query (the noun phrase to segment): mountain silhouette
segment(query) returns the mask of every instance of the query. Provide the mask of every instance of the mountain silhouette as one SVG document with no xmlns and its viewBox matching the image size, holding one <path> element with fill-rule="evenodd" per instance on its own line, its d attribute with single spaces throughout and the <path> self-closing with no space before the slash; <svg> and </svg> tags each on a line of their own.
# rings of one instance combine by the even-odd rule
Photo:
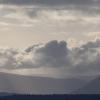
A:
<svg viewBox="0 0 100 100">
<path fill-rule="evenodd" d="M 87 84 L 81 88 L 76 91 L 75 91 L 72 93 L 79 94 L 100 94 L 100 77 L 99 77 L 95 78 L 95 79 L 91 81 Z"/>
<path fill-rule="evenodd" d="M 20 75 L 10 74 L 0 72 L 0 92 L 3 93 L 1 92 L 6 93 L 11 93 L 26 94 L 66 94 L 70 93 L 74 90 L 76 90 L 81 87 L 84 86 L 85 83 L 86 85 L 86 81 L 78 79 L 73 78 L 67 79 L 58 79 L 54 78 L 42 77 L 24 76 Z"/>
</svg>

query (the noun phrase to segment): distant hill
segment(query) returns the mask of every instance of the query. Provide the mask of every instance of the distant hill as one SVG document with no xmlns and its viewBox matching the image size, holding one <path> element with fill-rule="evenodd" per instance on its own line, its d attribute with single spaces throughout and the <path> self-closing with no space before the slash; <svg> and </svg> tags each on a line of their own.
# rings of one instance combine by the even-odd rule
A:
<svg viewBox="0 0 100 100">
<path fill-rule="evenodd" d="M 100 77 L 97 78 L 91 81 L 87 84 L 73 93 L 77 94 L 100 94 Z"/>
<path fill-rule="evenodd" d="M 14 93 L 29 94 L 66 94 L 70 93 L 74 90 L 76 90 L 81 87 L 85 84 L 86 84 L 86 81 L 78 79 L 70 78 L 72 79 L 56 79 L 54 78 L 40 77 L 24 76 L 11 74 L 1 73 L 0 74 L 0 90 L 1 94 L 2 92 L 6 93 L 4 92 L 9 93 Z"/>
</svg>

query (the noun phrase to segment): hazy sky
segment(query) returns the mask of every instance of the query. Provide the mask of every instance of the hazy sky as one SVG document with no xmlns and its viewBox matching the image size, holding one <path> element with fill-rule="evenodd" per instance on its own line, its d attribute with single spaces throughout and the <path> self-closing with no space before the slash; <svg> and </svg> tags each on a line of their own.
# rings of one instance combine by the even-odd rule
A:
<svg viewBox="0 0 100 100">
<path fill-rule="evenodd" d="M 0 0 L 0 55 L 0 63 L 1 71 L 8 72 L 23 74 L 34 75 L 38 74 L 39 75 L 54 77 L 66 77 L 73 74 L 74 72 L 74 75 L 94 75 L 94 72 L 99 73 L 98 71 L 100 70 L 99 66 L 100 58 L 100 40 L 96 39 L 100 37 L 100 0 Z M 73 49 L 69 49 L 69 47 L 74 47 Z M 21 51 L 22 49 L 27 50 L 25 51 Z M 56 41 L 51 41 L 54 40 Z M 6 47 L 8 48 L 3 48 Z"/>
<path fill-rule="evenodd" d="M 0 46 L 6 46 L 20 48 L 24 48 L 28 45 L 36 44 L 41 42 L 44 43 L 51 40 L 64 40 L 66 41 L 73 47 L 78 45 L 84 41 L 92 40 L 99 36 L 100 28 L 99 29 L 100 23 L 100 11 L 99 13 L 100 7 L 100 0 L 53 0 L 0 0 Z"/>
</svg>

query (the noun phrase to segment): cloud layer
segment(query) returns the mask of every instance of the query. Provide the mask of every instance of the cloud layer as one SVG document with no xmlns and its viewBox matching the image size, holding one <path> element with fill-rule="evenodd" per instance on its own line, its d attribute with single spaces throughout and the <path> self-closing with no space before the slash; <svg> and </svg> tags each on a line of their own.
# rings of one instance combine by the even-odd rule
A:
<svg viewBox="0 0 100 100">
<path fill-rule="evenodd" d="M 42 41 L 45 40 L 46 43 L 49 39 L 49 41 L 53 39 L 61 40 L 65 40 L 69 38 L 74 38 L 75 41 L 79 41 L 81 40 L 86 41 L 94 39 L 97 35 L 98 37 L 100 33 L 100 27 L 99 29 L 100 23 L 100 0 L 0 0 L 0 26 L 1 28 L 0 33 L 5 33 L 24 34 L 33 34 L 33 37 L 36 37 L 31 40 L 36 40 L 31 42 L 43 42 Z M 92 36 L 91 38 L 92 33 L 99 33 L 94 37 Z M 39 37 L 41 37 L 41 41 L 40 40 Z M 44 35 L 46 38 L 44 39 Z M 29 38 L 32 37 L 31 35 Z M 90 33 L 90 35 L 87 34 Z"/>
<path fill-rule="evenodd" d="M 67 59 L 69 55 L 69 51 L 70 52 L 65 41 L 63 41 L 59 42 L 55 40 L 53 41 L 46 43 L 48 44 L 42 45 L 35 45 L 26 49 L 25 51 L 21 52 L 17 50 L 11 49 L 1 49 L 1 58 L 0 56 L 1 60 L 1 68 L 15 69 L 18 68 L 33 68 L 44 67 L 42 66 L 47 67 L 62 67 L 60 66 L 64 67 L 68 64 L 69 64 L 70 61 L 68 60 Z"/>
<path fill-rule="evenodd" d="M 98 0 L 83 0 L 85 1 L 81 0 L 50 0 L 52 1 L 46 0 L 13 0 L 15 1 L 11 0 L 0 0 L 0 3 L 3 4 L 9 4 L 22 5 L 45 5 L 49 6 L 50 4 L 50 6 L 55 5 L 61 5 L 59 6 L 64 5 L 89 5 L 96 4 L 100 3 L 100 1 Z"/>
<path fill-rule="evenodd" d="M 58 70 L 62 73 L 69 74 L 94 74 L 94 72 L 99 73 L 100 45 L 100 40 L 89 42 L 90 41 L 100 36 L 100 0 L 0 0 L 0 42 L 1 40 L 0 45 L 2 46 L 6 46 L 19 48 L 21 47 L 23 48 L 30 44 L 34 43 L 39 45 L 33 45 L 29 47 L 24 51 L 9 48 L 5 49 L 1 48 L 0 51 L 0 67 L 1 69 L 14 70 L 19 69 L 17 70 L 25 69 L 30 70 L 28 69 L 49 68 Z M 84 43 L 84 41 L 87 43 L 81 46 L 79 48 L 80 42 Z M 71 47 L 75 47 L 76 48 L 71 49 L 69 48 Z M 41 43 L 47 43 L 45 44 L 39 44 Z M 66 41 L 61 41 L 61 40 L 65 40 Z M 53 40 L 55 41 L 50 41 Z M 49 41 L 51 42 L 46 42 Z"/>
<path fill-rule="evenodd" d="M 68 47 L 66 42 L 64 41 L 58 41 L 54 40 L 42 45 L 36 45 L 29 47 L 24 51 L 22 51 L 11 49 L 0 49 L 0 68 L 2 69 L 11 70 L 28 69 L 26 70 L 32 69 L 45 68 L 43 69 L 49 68 L 53 68 L 51 69 L 58 70 L 59 68 L 59 73 L 61 68 L 61 73 L 58 74 L 62 74 L 62 70 L 63 69 L 64 69 L 63 71 L 64 73 L 63 74 L 70 75 L 94 75 L 99 74 L 100 66 L 99 68 L 100 62 L 100 40 L 93 41 L 76 48 L 70 49 Z"/>
</svg>

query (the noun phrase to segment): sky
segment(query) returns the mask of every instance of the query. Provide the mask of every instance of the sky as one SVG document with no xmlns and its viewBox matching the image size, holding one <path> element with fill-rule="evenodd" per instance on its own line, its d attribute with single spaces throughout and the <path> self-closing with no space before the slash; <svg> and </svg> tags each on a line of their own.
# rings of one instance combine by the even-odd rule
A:
<svg viewBox="0 0 100 100">
<path fill-rule="evenodd" d="M 99 4 L 100 6 L 100 0 L 53 0 L 0 0 L 0 46 L 6 47 L 7 46 L 17 48 L 24 48 L 28 45 L 29 46 L 33 44 L 44 43 L 53 40 L 64 40 L 68 42 L 70 47 L 75 47 L 81 44 L 85 41 L 86 42 L 90 40 L 92 40 L 99 36 L 100 28 L 99 29 L 100 23 L 99 24 L 100 19 L 100 15 L 99 11 L 100 9 Z"/>
<path fill-rule="evenodd" d="M 100 48 L 100 42 L 99 38 L 100 34 L 100 0 L 0 0 L 0 55 L 0 60 L 1 58 L 0 65 L 1 71 L 26 75 L 35 75 L 52 77 L 61 78 L 65 78 L 70 76 L 85 75 L 94 75 L 94 73 L 99 74 Z"/>
</svg>

